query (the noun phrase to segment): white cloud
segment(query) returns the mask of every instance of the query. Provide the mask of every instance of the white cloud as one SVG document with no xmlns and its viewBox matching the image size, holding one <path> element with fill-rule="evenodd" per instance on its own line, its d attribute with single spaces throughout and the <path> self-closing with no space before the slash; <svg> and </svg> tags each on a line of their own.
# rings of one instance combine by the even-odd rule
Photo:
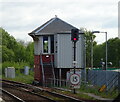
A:
<svg viewBox="0 0 120 102">
<path fill-rule="evenodd" d="M 58 15 L 58 17 L 71 24 L 79 28 L 82 27 L 84 27 L 90 30 L 101 30 L 110 31 L 109 34 L 110 34 L 109 38 L 118 36 L 117 33 L 117 25 L 118 19 L 117 21 L 118 15 L 118 0 L 88 0 L 46 0 L 48 1 L 42 0 L 16 0 L 0 0 L 0 21 L 2 25 L 1 26 L 7 30 L 9 32 L 16 38 L 19 38 L 24 39 L 28 36 L 28 40 L 30 38 L 27 34 L 28 33 L 47 21 L 48 20 L 55 16 L 53 15 Z M 115 35 L 113 34 L 115 31 Z M 99 42 L 97 38 L 96 40 Z M 22 38 L 21 36 L 22 34 Z"/>
</svg>

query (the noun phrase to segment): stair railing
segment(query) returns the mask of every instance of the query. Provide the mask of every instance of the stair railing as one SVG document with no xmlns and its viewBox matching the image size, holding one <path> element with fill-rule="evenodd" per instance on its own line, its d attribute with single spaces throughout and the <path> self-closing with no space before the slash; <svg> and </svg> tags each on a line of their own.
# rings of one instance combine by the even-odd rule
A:
<svg viewBox="0 0 120 102">
<path fill-rule="evenodd" d="M 43 86 L 45 86 L 45 78 L 44 71 L 42 58 L 42 54 L 40 54 L 40 62 L 42 69 L 42 76 L 43 82 Z"/>
<path fill-rule="evenodd" d="M 52 68 L 53 78 L 54 80 L 53 81 L 55 87 L 55 75 L 54 68 L 52 55 L 51 56 L 51 60 Z"/>
</svg>

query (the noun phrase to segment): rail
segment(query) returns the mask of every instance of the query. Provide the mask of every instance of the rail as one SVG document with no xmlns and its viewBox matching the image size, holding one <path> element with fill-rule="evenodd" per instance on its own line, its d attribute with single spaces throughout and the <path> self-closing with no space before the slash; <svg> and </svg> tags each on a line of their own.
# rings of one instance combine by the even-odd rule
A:
<svg viewBox="0 0 120 102">
<path fill-rule="evenodd" d="M 13 94 L 9 92 L 8 91 L 1 88 L 0 89 L 0 90 L 8 95 L 13 98 L 18 102 L 26 102 Z"/>
<path fill-rule="evenodd" d="M 62 100 L 66 101 L 77 102 L 85 102 L 83 100 L 77 99 L 73 97 L 69 96 L 54 92 L 52 92 L 43 88 L 38 87 L 26 84 L 22 83 L 24 84 L 20 83 L 18 83 L 14 81 L 10 81 L 4 80 L 5 81 L 1 80 L 4 82 L 8 82 L 12 84 L 10 85 L 14 84 L 12 85 L 15 86 L 17 85 L 18 87 L 27 88 L 27 90 L 30 90 L 31 92 L 37 94 L 35 95 L 39 95 L 50 99 L 54 102 L 58 101 L 56 102 L 58 102 Z"/>
</svg>

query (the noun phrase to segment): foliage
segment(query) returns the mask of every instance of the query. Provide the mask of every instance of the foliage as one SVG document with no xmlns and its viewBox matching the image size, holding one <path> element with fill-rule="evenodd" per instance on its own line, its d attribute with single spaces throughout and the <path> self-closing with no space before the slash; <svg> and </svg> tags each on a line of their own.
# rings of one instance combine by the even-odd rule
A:
<svg viewBox="0 0 120 102">
<path fill-rule="evenodd" d="M 29 66 L 29 63 L 25 62 L 3 62 L 2 64 L 2 68 L 5 68 L 9 66 L 10 67 L 14 67 L 20 69 L 20 68 L 24 68 L 24 66 Z"/>
<path fill-rule="evenodd" d="M 2 47 L 0 44 L 0 48 L 2 48 L 2 60 L 3 64 L 4 62 L 8 63 L 8 62 L 12 63 L 14 62 L 18 63 L 16 62 L 20 63 L 22 62 L 27 63 L 32 67 L 33 67 L 33 63 L 34 59 L 33 55 L 34 51 L 33 49 L 34 49 L 33 45 L 35 44 L 33 42 L 29 42 L 28 46 L 27 44 L 26 46 L 24 42 L 25 41 L 17 40 L 2 28 L 0 28 L 0 35 L 2 35 Z M 1 54 L 1 50 L 0 52 Z M 16 67 L 15 65 L 14 67 Z"/>
<path fill-rule="evenodd" d="M 120 39 L 118 38 L 111 38 L 113 39 L 109 39 L 108 42 L 108 62 L 112 62 L 113 63 L 113 67 L 115 67 L 116 65 L 116 67 L 120 66 Z"/>
<path fill-rule="evenodd" d="M 93 47 L 93 66 L 96 67 L 101 67 L 101 62 L 102 60 L 100 59 L 104 59 L 103 60 L 104 63 L 106 59 L 106 42 L 103 43 L 98 45 L 97 42 L 94 41 L 96 36 L 90 31 L 86 30 L 88 29 L 82 28 L 80 30 L 85 32 L 85 37 L 86 53 L 86 67 L 90 67 L 91 65 L 91 59 L 92 45 Z M 119 55 L 120 51 L 120 39 L 118 38 L 111 38 L 113 39 L 109 39 L 107 42 L 108 46 L 108 67 L 120 67 L 120 53 Z M 109 64 L 109 62 L 112 62 L 112 65 Z M 93 45 L 92 43 L 93 41 Z"/>
<path fill-rule="evenodd" d="M 94 67 L 101 67 L 101 62 L 100 64 L 102 57 L 104 60 L 102 61 L 105 61 L 105 55 L 104 57 L 105 51 L 103 50 L 105 50 L 103 45 L 102 44 L 94 46 L 93 52 L 94 50 L 93 57 L 94 59 L 93 60 L 94 64 L 93 62 Z"/>
<path fill-rule="evenodd" d="M 119 67 L 120 65 L 120 39 L 118 38 L 114 38 L 110 39 L 107 41 L 108 45 L 108 63 L 111 62 L 112 62 L 112 65 L 111 66 L 109 65 L 107 66 L 113 67 Z M 105 48 L 106 46 L 106 41 L 105 43 L 97 45 L 94 46 L 94 65 L 95 67 L 102 66 L 100 65 L 101 59 L 102 57 L 104 62 L 105 62 L 106 52 Z"/>
<path fill-rule="evenodd" d="M 63 91 L 59 90 L 55 90 L 55 92 L 56 92 L 67 95 L 78 98 L 79 99 L 80 98 L 81 99 L 92 100 L 96 101 L 96 99 L 92 98 L 94 97 L 88 96 L 88 95 L 81 92 L 77 92 L 79 91 L 76 89 L 77 93 L 75 94 L 74 95 L 72 91 L 62 90 Z"/>
<path fill-rule="evenodd" d="M 97 44 L 94 40 L 96 36 L 90 31 L 89 31 L 86 29 L 85 28 L 81 28 L 80 30 L 85 32 L 85 39 L 86 53 L 86 66 L 89 67 L 91 66 L 91 50 L 92 46 L 95 46 Z M 92 45 L 92 43 L 93 43 L 93 44 Z"/>
<path fill-rule="evenodd" d="M 33 66 L 34 64 L 34 55 L 33 57 L 34 53 L 34 43 L 33 42 L 29 42 L 26 48 L 26 53 L 27 51 L 26 56 L 26 61 L 29 62 L 30 66 Z"/>
<path fill-rule="evenodd" d="M 92 87 L 94 86 L 90 87 L 89 85 L 82 84 L 79 90 L 79 91 L 85 93 L 83 92 L 87 93 L 91 93 L 105 98 L 116 98 L 118 95 L 119 94 L 118 91 L 111 92 L 109 91 L 110 92 L 103 91 L 105 92 L 100 92 L 98 91 L 100 87 L 96 86 Z M 112 93 L 112 94 L 111 95 L 111 93 Z"/>
<path fill-rule="evenodd" d="M 13 67 L 17 69 L 21 69 L 25 67 L 23 66 L 29 66 L 29 63 L 25 62 L 14 62 L 10 61 L 12 62 L 7 61 L 5 62 L 3 62 L 2 65 L 2 73 L 4 73 L 5 68 L 9 67 Z"/>
<path fill-rule="evenodd" d="M 3 74 L 2 78 L 3 76 L 3 79 L 11 80 L 14 81 L 21 82 L 25 83 L 30 84 L 32 83 L 34 79 L 33 74 L 34 74 L 31 70 L 29 75 L 20 74 L 20 73 L 15 76 L 17 77 L 13 78 L 6 78 Z"/>
<path fill-rule="evenodd" d="M 15 56 L 14 52 L 10 49 L 9 49 L 5 46 L 3 44 L 2 49 L 2 54 L 3 60 L 2 58 L 3 63 L 5 61 L 14 61 Z"/>
</svg>

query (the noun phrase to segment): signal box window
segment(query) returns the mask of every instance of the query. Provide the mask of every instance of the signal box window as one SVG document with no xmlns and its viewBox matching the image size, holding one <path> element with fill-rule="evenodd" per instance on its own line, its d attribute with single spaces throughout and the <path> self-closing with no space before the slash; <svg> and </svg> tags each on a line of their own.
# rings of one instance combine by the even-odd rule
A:
<svg viewBox="0 0 120 102">
<path fill-rule="evenodd" d="M 48 36 L 43 36 L 43 53 L 48 53 Z"/>
<path fill-rule="evenodd" d="M 50 36 L 51 44 L 51 53 L 54 53 L 54 36 Z"/>
</svg>

